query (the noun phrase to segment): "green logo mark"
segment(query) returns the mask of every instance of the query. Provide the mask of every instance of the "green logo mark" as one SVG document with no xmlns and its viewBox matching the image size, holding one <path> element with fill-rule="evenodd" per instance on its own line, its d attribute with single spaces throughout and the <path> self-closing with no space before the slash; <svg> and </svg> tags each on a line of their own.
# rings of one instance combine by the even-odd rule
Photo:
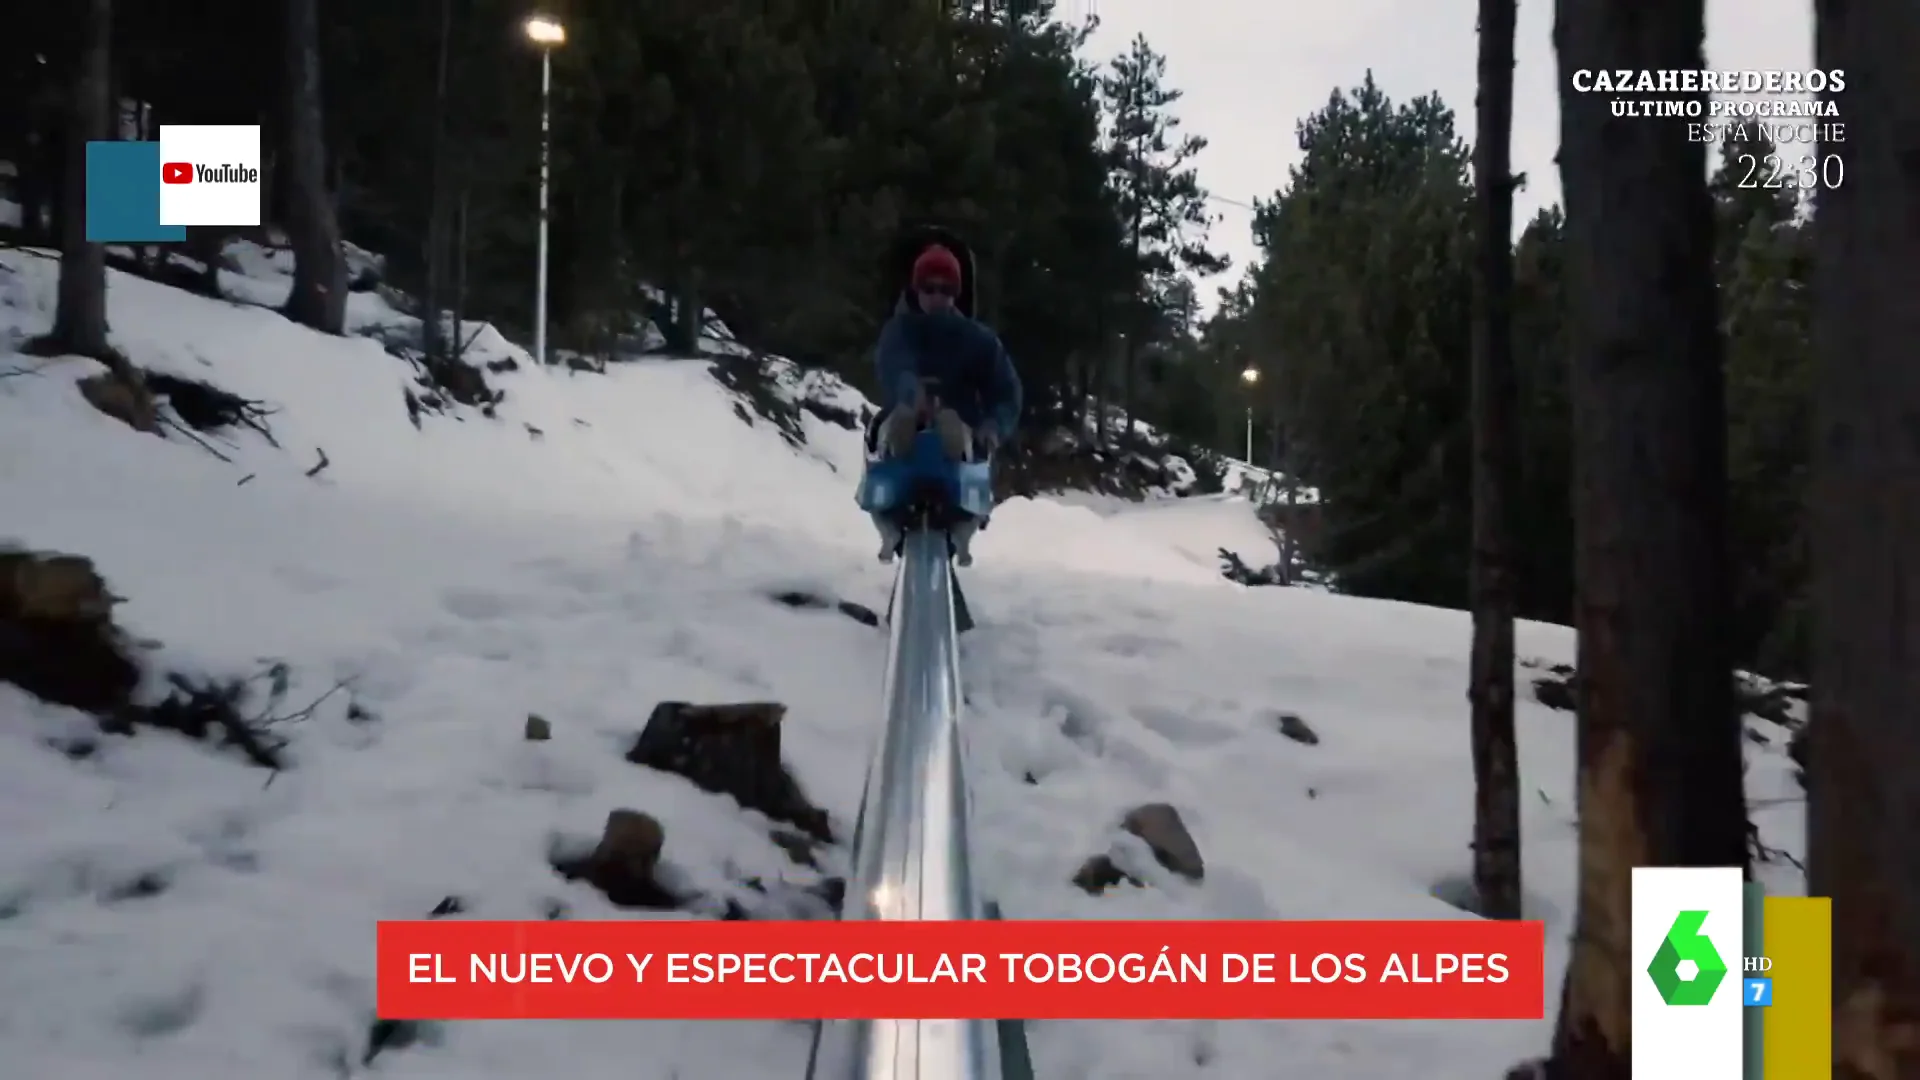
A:
<svg viewBox="0 0 1920 1080">
<path fill-rule="evenodd" d="M 1704 1006 L 1711 1002 L 1728 969 L 1709 938 L 1700 932 L 1708 911 L 1681 911 L 1646 970 L 1667 1005 L 1686 1006 Z M 1680 968 L 1681 961 L 1691 961 L 1697 968 L 1691 979 L 1682 978 Z"/>
</svg>

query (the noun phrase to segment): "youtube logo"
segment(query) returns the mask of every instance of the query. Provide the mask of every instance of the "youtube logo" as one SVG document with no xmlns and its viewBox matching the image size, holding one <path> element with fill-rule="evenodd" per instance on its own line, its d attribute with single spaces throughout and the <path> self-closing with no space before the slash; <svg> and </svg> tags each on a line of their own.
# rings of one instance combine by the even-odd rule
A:
<svg viewBox="0 0 1920 1080">
<path fill-rule="evenodd" d="M 162 125 L 157 145 L 148 142 L 142 169 L 126 178 L 140 182 L 138 209 L 143 213 L 157 201 L 158 225 L 162 231 L 196 227 L 253 227 L 261 224 L 262 160 L 260 128 L 256 125 Z"/>
</svg>

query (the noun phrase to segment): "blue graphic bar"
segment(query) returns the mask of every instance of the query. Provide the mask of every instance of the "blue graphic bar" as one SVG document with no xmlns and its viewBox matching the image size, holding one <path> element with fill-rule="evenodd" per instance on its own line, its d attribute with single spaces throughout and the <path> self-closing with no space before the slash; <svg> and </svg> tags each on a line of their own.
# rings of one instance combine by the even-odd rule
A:
<svg viewBox="0 0 1920 1080">
<path fill-rule="evenodd" d="M 160 151 L 159 142 L 95 141 L 86 143 L 85 209 L 87 242 L 95 243 L 180 243 L 186 240 L 186 228 L 179 226 L 162 226 L 159 222 L 160 190 Z"/>
<path fill-rule="evenodd" d="M 1762 1080 L 1764 1070 L 1765 1014 L 1750 1007 L 1759 1004 L 1753 999 L 1751 983 L 1767 982 L 1765 1005 L 1771 1005 L 1771 980 L 1745 979 L 1743 983 L 1743 1013 L 1743 1077 L 1747 1080 Z M 1750 880 L 1744 885 L 1743 952 L 1745 957 L 1764 957 L 1765 889 L 1760 883 Z"/>
</svg>

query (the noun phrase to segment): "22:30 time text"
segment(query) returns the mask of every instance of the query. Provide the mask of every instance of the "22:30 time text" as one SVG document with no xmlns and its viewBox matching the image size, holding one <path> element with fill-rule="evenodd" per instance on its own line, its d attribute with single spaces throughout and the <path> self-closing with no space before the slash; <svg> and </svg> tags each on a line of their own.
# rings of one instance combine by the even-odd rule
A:
<svg viewBox="0 0 1920 1080">
<path fill-rule="evenodd" d="M 1804 191 L 1818 188 L 1837 189 L 1844 183 L 1845 171 L 1844 163 L 1839 154 L 1806 155 L 1794 158 L 1777 154 L 1762 155 L 1742 154 L 1736 160 L 1736 188 L 1750 190 L 1787 190 Z"/>
</svg>

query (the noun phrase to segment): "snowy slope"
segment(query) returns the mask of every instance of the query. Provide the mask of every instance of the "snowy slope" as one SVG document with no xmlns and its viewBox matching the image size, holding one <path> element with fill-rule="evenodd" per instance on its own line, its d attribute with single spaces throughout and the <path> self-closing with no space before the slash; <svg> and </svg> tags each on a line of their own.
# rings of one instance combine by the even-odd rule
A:
<svg viewBox="0 0 1920 1080">
<path fill-rule="evenodd" d="M 1271 531 L 1256 517 L 1251 503 L 1237 495 L 1216 495 L 1150 503 L 1120 515 L 1115 523 L 1181 553 L 1199 565 L 1218 569 L 1221 549 L 1235 554 L 1252 567 L 1264 567 L 1279 561 L 1278 544 Z"/>
<path fill-rule="evenodd" d="M 171 667 L 241 675 L 274 658 L 293 666 L 292 705 L 325 699 L 287 724 L 295 766 L 274 779 L 170 735 L 108 740 L 80 761 L 50 745 L 85 737 L 89 723 L 0 688 L 0 1028 L 7 1080 L 91 1078 L 300 1080 L 358 1074 L 372 1016 L 371 922 L 423 915 L 451 896 L 476 918 L 642 917 L 552 873 L 547 856 L 556 838 L 593 837 L 610 808 L 641 808 L 664 822 L 672 873 L 702 894 L 751 902 L 747 878 L 805 886 L 844 867 L 795 868 L 752 813 L 620 757 L 656 701 L 780 700 L 790 706 L 785 751 L 814 801 L 849 823 L 878 721 L 884 637 L 838 613 L 789 610 L 766 596 L 793 587 L 882 607 L 890 579 L 852 502 L 856 436 L 810 417 L 804 451 L 763 422 L 748 425 L 700 361 L 630 363 L 602 376 L 521 369 L 492 377 L 508 392 L 497 419 L 429 415 L 416 431 L 401 401 L 412 372 L 367 338 L 321 339 L 249 304 L 213 302 L 115 274 L 109 299 L 116 342 L 139 364 L 208 380 L 270 406 L 278 450 L 256 434 L 208 447 L 135 433 L 86 406 L 71 385 L 94 366 L 5 355 L 50 324 L 56 264 L 43 256 L 0 252 L 0 375 L 0 425 L 0 538 L 92 556 L 125 602 L 119 616 Z M 1211 550 L 1260 542 L 1227 501 L 1109 515 L 1045 500 L 1018 500 L 998 511 L 964 582 L 982 625 L 965 643 L 982 883 L 1012 917 L 1464 917 L 1431 895 L 1464 872 L 1471 801 L 1464 714 L 1468 623 L 1459 613 L 1221 581 Z M 1544 1023 L 1069 1023 L 1037 1025 L 1032 1038 L 1043 1080 L 1314 1076 L 1337 1080 L 1494 1075 L 1544 1043 Z M 794 1080 L 803 1065 L 807 1033 L 797 1024 L 457 1024 L 372 1066 L 389 1077 Z M 1571 719 L 1528 702 L 1520 714 L 1531 906 L 1548 923 L 1555 987 L 1572 903 Z M 1158 799 L 1180 807 L 1209 863 L 1203 886 L 1172 880 L 1113 835 L 1122 811 Z M 1067 883 L 1080 862 L 1111 847 L 1148 885 L 1090 898 Z M 1522 625 L 1522 653 L 1569 661 L 1570 631 Z M 1757 748 L 1752 784 L 1784 799 L 1794 789 L 1782 758 Z M 268 265 L 230 282 L 230 294 L 270 303 L 279 284 Z M 362 328 L 401 322 L 374 295 L 357 295 L 352 318 Z M 1320 736 L 1312 746 L 1279 735 L 1277 713 L 1298 713 Z M 523 741 L 527 713 L 552 720 L 552 742 Z M 482 360 L 526 356 L 497 336 L 482 339 Z M 1769 836 L 1798 851 L 1797 824 Z"/>
</svg>

